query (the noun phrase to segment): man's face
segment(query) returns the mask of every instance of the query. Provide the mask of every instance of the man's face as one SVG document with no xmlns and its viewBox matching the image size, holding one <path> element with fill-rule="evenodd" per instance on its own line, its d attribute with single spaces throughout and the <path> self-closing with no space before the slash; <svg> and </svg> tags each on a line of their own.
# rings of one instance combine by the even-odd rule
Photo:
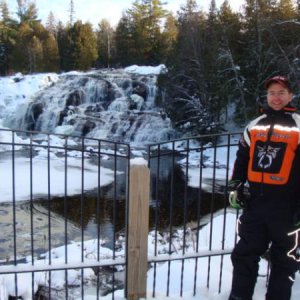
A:
<svg viewBox="0 0 300 300">
<path fill-rule="evenodd" d="M 292 99 L 293 94 L 286 88 L 281 85 L 277 83 L 272 83 L 269 87 L 267 91 L 267 101 L 269 106 L 274 110 L 278 111 L 285 107 Z"/>
</svg>

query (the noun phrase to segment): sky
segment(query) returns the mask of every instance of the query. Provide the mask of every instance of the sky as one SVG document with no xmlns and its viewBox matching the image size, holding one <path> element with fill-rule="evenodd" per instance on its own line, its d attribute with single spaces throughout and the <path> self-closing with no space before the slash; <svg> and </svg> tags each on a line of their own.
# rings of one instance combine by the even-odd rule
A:
<svg viewBox="0 0 300 300">
<path fill-rule="evenodd" d="M 122 12 L 131 7 L 134 0 L 73 0 L 75 15 L 75 19 L 79 19 L 84 22 L 91 22 L 95 28 L 101 19 L 105 18 L 110 22 L 112 26 L 115 26 L 122 15 Z M 43 20 L 41 21 L 45 24 L 50 11 L 52 11 L 56 19 L 61 21 L 65 24 L 69 20 L 70 8 L 70 0 L 34 0 L 38 9 L 38 16 Z M 166 0 L 168 3 L 165 8 L 175 13 L 179 10 L 181 6 L 185 4 L 187 0 Z M 15 13 L 17 9 L 17 0 L 6 0 L 10 10 L 14 17 L 16 17 Z M 231 7 L 235 10 L 240 10 L 243 1 L 239 0 L 229 0 Z M 211 1 L 209 0 L 197 0 L 199 8 L 207 10 Z M 223 3 L 223 0 L 215 0 L 218 7 Z"/>
</svg>

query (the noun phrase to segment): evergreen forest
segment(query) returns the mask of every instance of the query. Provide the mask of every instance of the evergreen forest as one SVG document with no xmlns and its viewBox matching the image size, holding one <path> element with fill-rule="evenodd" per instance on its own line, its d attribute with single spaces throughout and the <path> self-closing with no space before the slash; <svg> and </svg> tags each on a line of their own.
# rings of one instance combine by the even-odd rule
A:
<svg viewBox="0 0 300 300">
<path fill-rule="evenodd" d="M 246 0 L 242 10 L 238 12 L 232 10 L 228 0 L 224 1 L 218 9 L 215 0 L 210 0 L 209 12 L 200 9 L 196 0 L 185 0 L 176 14 L 166 10 L 164 0 L 134 0 L 129 8 L 123 14 L 117 25 L 113 27 L 107 19 L 100 20 L 96 29 L 90 24 L 74 19 L 73 0 L 70 1 L 71 8 L 69 21 L 65 25 L 50 12 L 46 24 L 42 24 L 38 14 L 38 8 L 33 0 L 16 0 L 17 12 L 9 11 L 6 0 L 0 0 L 0 75 L 5 76 L 20 72 L 27 74 L 42 72 L 64 72 L 72 70 L 86 71 L 92 68 L 122 68 L 133 64 L 153 66 L 165 63 L 168 72 L 160 75 L 158 80 L 159 90 L 158 105 L 164 108 L 176 128 L 189 135 L 219 132 L 226 121 L 228 108 L 234 107 L 236 121 L 242 125 L 257 113 L 258 106 L 264 99 L 264 82 L 267 77 L 280 74 L 288 76 L 292 82 L 295 96 L 294 101 L 298 107 L 298 96 L 300 89 L 300 0 Z M 17 19 L 12 18 L 12 13 L 16 13 Z"/>
</svg>

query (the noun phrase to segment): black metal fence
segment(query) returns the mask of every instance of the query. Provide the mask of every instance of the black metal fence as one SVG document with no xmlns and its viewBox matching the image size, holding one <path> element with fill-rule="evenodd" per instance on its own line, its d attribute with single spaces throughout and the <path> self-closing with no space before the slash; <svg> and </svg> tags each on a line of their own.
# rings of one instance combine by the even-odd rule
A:
<svg viewBox="0 0 300 300">
<path fill-rule="evenodd" d="M 87 138 L 79 138 L 60 135 L 4 130 L 0 130 L 0 221 L 1 225 L 0 242 L 0 299 L 7 299 L 9 295 L 23 297 L 23 299 L 83 299 L 91 294 L 97 300 L 102 294 L 113 293 L 119 287 L 123 287 L 124 278 L 120 275 L 116 278 L 115 268 L 125 269 L 124 251 L 122 246 L 126 219 L 127 187 L 130 151 L 129 145 Z"/>
<path fill-rule="evenodd" d="M 116 291 L 124 289 L 126 258 L 125 253 L 129 173 L 131 153 L 130 145 L 88 138 L 82 138 L 51 134 L 5 130 L 0 129 L 0 221 L 1 225 L 0 242 L 0 299 L 6 299 L 8 295 L 40 299 L 97 299 L 109 293 L 114 300 Z M 158 294 L 184 296 L 185 291 L 191 289 L 196 296 L 198 287 L 203 286 L 221 291 L 224 279 L 223 266 L 236 241 L 234 229 L 228 234 L 229 214 L 236 219 L 237 213 L 227 209 L 227 185 L 239 135 L 236 133 L 177 140 L 149 146 L 148 159 L 151 176 L 150 214 L 148 256 L 149 267 L 147 291 L 154 297 Z"/>
<path fill-rule="evenodd" d="M 148 290 L 152 292 L 153 298 L 159 291 L 167 296 L 174 295 L 183 296 L 186 291 L 192 291 L 195 296 L 199 287 L 213 288 L 216 292 L 221 292 L 224 275 L 223 269 L 224 260 L 228 259 L 237 238 L 234 225 L 239 213 L 228 208 L 227 195 L 227 186 L 235 156 L 240 133 L 214 135 L 178 140 L 149 146 L 149 165 L 152 177 L 151 196 L 153 209 L 152 222 L 152 227 L 154 239 L 153 255 L 147 259 L 152 262 L 153 272 L 149 272 L 148 284 L 150 281 L 152 286 L 148 285 Z M 165 247 L 158 246 L 163 235 Z M 164 268 L 161 267 L 161 262 L 165 262 Z M 165 278 L 163 283 L 161 278 Z"/>
</svg>

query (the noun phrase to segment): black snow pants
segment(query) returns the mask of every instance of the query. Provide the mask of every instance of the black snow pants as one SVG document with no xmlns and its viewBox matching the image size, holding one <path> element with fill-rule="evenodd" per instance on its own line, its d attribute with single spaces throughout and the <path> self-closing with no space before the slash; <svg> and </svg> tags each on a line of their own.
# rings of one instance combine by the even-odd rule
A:
<svg viewBox="0 0 300 300">
<path fill-rule="evenodd" d="M 281 204 L 271 199 L 257 199 L 256 203 L 243 213 L 238 222 L 238 233 L 240 238 L 231 256 L 233 267 L 233 274 L 231 295 L 229 299 L 235 300 L 251 300 L 253 295 L 258 273 L 259 262 L 261 257 L 268 249 L 271 266 L 271 270 L 266 295 L 266 300 L 289 300 L 291 297 L 291 292 L 295 273 L 299 268 L 299 263 L 287 256 L 288 251 L 292 249 L 295 244 L 295 238 L 286 234 L 292 230 L 292 211 L 287 205 L 283 203 L 285 199 L 281 199 Z"/>
</svg>

